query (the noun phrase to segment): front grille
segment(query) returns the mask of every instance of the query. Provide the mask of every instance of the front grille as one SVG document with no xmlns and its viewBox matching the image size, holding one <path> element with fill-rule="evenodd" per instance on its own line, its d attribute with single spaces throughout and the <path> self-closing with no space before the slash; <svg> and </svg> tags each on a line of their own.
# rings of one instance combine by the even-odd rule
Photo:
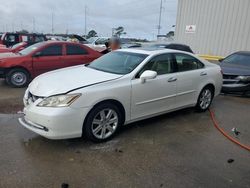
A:
<svg viewBox="0 0 250 188">
<path fill-rule="evenodd" d="M 235 75 L 225 75 L 224 73 L 223 78 L 224 79 L 228 79 L 232 80 L 237 78 L 239 76 Z"/>
<path fill-rule="evenodd" d="M 39 97 L 34 95 L 30 92 L 28 94 L 28 100 L 33 102 L 33 103 L 40 98 L 41 98 L 43 97 Z"/>
</svg>

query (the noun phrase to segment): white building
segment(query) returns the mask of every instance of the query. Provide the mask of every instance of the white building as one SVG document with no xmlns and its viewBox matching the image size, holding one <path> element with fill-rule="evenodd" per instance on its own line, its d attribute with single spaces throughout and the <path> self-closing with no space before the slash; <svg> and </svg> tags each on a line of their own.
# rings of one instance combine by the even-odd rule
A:
<svg viewBox="0 0 250 188">
<path fill-rule="evenodd" d="M 177 21 L 176 25 L 175 38 L 176 41 L 190 45 L 193 50 L 199 54 L 203 54 L 221 56 L 226 56 L 233 52 L 241 50 L 246 50 L 250 51 L 250 0 L 178 0 Z"/>
</svg>

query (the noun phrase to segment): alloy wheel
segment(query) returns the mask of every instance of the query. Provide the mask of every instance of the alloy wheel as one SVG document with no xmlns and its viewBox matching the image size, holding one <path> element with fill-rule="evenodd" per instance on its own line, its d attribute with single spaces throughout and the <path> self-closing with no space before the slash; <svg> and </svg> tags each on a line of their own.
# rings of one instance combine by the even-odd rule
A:
<svg viewBox="0 0 250 188">
<path fill-rule="evenodd" d="M 118 116 L 116 112 L 112 109 L 107 108 L 109 109 L 104 109 L 97 113 L 92 122 L 92 125 L 91 130 L 93 135 L 97 138 L 102 140 L 107 138 L 113 135 L 116 130 L 118 126 Z"/>
</svg>

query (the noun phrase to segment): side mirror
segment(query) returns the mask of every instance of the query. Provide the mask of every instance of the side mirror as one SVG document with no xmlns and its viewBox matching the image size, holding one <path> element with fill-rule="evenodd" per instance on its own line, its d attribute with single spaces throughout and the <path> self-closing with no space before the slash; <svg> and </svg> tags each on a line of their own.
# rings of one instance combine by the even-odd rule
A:
<svg viewBox="0 0 250 188">
<path fill-rule="evenodd" d="M 152 79 L 156 78 L 157 74 L 157 72 L 149 70 L 147 70 L 143 72 L 140 77 L 141 83 L 145 83 L 147 81 L 145 80 Z"/>
<path fill-rule="evenodd" d="M 39 57 L 43 54 L 41 52 L 37 52 L 32 56 L 35 57 Z"/>
</svg>

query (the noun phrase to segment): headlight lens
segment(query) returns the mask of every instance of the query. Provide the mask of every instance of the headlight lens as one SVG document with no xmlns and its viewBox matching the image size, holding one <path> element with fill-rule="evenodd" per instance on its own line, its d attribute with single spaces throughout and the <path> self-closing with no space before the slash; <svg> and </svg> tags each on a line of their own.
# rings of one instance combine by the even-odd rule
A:
<svg viewBox="0 0 250 188">
<path fill-rule="evenodd" d="M 66 95 L 61 95 L 49 97 L 44 99 L 38 104 L 37 105 L 37 106 L 42 107 L 66 107 L 72 104 L 75 100 L 81 96 L 81 94 L 68 94 Z"/>
<path fill-rule="evenodd" d="M 250 76 L 238 76 L 237 79 L 243 81 L 243 82 L 247 82 L 250 81 Z"/>
</svg>

